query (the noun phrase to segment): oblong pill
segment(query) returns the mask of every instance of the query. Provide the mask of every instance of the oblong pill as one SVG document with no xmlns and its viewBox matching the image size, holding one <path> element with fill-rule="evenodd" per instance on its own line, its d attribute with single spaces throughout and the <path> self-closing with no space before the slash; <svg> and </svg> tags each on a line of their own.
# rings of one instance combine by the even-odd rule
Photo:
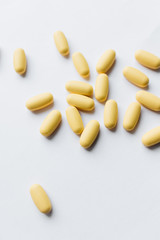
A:
<svg viewBox="0 0 160 240">
<path fill-rule="evenodd" d="M 100 125 L 98 121 L 96 120 L 92 120 L 89 122 L 88 123 L 82 133 L 80 139 L 80 145 L 85 148 L 89 148 L 93 143 L 98 135 L 100 127 Z"/>
<path fill-rule="evenodd" d="M 142 50 L 137 50 L 135 53 L 135 57 L 138 62 L 142 65 L 148 68 L 155 70 L 160 68 L 160 58 L 149 52 Z"/>
<path fill-rule="evenodd" d="M 50 93 L 42 93 L 30 98 L 26 103 L 26 106 L 29 110 L 34 111 L 44 108 L 53 103 L 53 95 Z"/>
<path fill-rule="evenodd" d="M 139 90 L 136 94 L 136 100 L 145 107 L 151 110 L 156 111 L 160 111 L 160 98 L 149 92 L 142 90 L 140 92 Z"/>
<path fill-rule="evenodd" d="M 104 124 L 107 128 L 112 129 L 116 127 L 118 118 L 118 108 L 117 104 L 115 100 L 108 100 L 105 105 L 104 110 Z"/>
<path fill-rule="evenodd" d="M 72 56 L 73 63 L 77 71 L 81 76 L 85 78 L 89 77 L 90 72 L 88 64 L 85 58 L 82 54 L 83 53 L 77 52 L 75 52 Z"/>
<path fill-rule="evenodd" d="M 141 111 L 141 106 L 138 102 L 134 102 L 130 104 L 126 112 L 124 117 L 123 124 L 124 129 L 126 129 L 128 131 L 132 131 L 136 126 L 139 120 L 140 115 Z"/>
<path fill-rule="evenodd" d="M 116 54 L 114 50 L 110 49 L 108 50 L 106 50 L 103 54 L 98 61 L 97 66 L 96 64 L 96 69 L 98 73 L 105 73 L 110 69 L 113 64 L 114 63 Z"/>
<path fill-rule="evenodd" d="M 24 50 L 21 48 L 19 48 L 14 51 L 13 59 L 13 63 L 15 71 L 21 75 L 25 73 L 26 72 L 26 68 L 27 64 L 26 57 Z"/>
<path fill-rule="evenodd" d="M 133 84 L 139 87 L 144 88 L 148 86 L 149 80 L 147 76 L 143 73 L 137 69 L 136 69 L 132 67 L 125 67 L 123 70 L 123 74 L 127 80 L 131 82 Z"/>
<path fill-rule="evenodd" d="M 62 118 L 61 114 L 58 110 L 54 110 L 50 112 L 44 120 L 40 128 L 40 132 L 42 135 L 47 137 L 51 135 L 56 129 L 60 123 Z"/>
<path fill-rule="evenodd" d="M 145 134 L 144 135 L 142 138 L 142 142 L 145 146 L 149 147 L 154 145 L 160 143 L 160 126 L 157 127 L 152 129 Z"/>
<path fill-rule="evenodd" d="M 92 111 L 94 109 L 95 103 L 94 105 L 94 100 L 86 96 L 81 95 L 77 94 L 70 94 L 67 96 L 67 100 L 68 104 L 76 107 L 81 110 L 86 111 Z"/>
<path fill-rule="evenodd" d="M 68 42 L 63 32 L 59 31 L 56 31 L 54 34 L 54 41 L 57 49 L 61 55 L 65 56 L 69 54 L 69 47 Z"/>
<path fill-rule="evenodd" d="M 73 106 L 69 106 L 66 110 L 66 114 L 67 120 L 69 124 L 69 125 L 73 132 L 77 134 L 81 134 L 84 128 L 82 119 L 78 110 Z"/>
<path fill-rule="evenodd" d="M 74 93 L 88 96 L 92 96 L 93 94 L 93 87 L 88 83 L 87 83 L 80 81 L 68 81 L 65 86 L 66 90 L 70 92 L 70 93 Z"/>
<path fill-rule="evenodd" d="M 95 91 L 95 95 L 96 99 L 100 102 L 104 102 L 107 98 L 108 97 L 109 85 L 108 76 L 106 74 L 102 73 L 103 74 L 99 74 L 96 80 Z"/>
<path fill-rule="evenodd" d="M 52 210 L 52 206 L 49 198 L 47 194 L 43 188 L 38 184 L 33 184 L 30 188 L 30 193 L 33 201 L 38 209 L 43 213 L 48 213 Z"/>
</svg>

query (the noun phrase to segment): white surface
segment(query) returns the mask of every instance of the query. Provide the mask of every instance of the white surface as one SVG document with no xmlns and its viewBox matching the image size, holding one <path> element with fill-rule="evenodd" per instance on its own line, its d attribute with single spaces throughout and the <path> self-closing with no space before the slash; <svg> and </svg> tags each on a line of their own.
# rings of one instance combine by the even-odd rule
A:
<svg viewBox="0 0 160 240">
<path fill-rule="evenodd" d="M 134 58 L 134 53 L 136 49 L 144 47 L 160 56 L 160 29 L 154 30 L 158 27 L 160 18 L 159 10 L 160 4 L 159 0 L 146 1 L 134 0 L 112 1 L 100 0 L 96 1 L 86 0 L 77 1 L 73 0 L 35 1 L 6 0 L 0 2 L 0 107 L 1 111 L 0 130 L 0 220 L 0 239 L 47 240 L 95 240 L 99 239 L 104 240 L 143 240 L 160 240 L 160 146 L 148 150 L 141 144 L 141 137 L 145 132 L 160 124 L 160 115 L 143 108 L 139 125 L 134 133 L 128 133 L 122 128 L 123 117 L 127 107 L 135 98 L 135 94 L 139 89 L 123 78 L 122 71 L 124 66 L 129 65 L 136 67 L 148 75 L 150 79 L 149 90 L 160 96 L 160 73 L 149 70 L 139 65 Z M 107 130 L 103 124 L 103 111 L 104 105 L 95 101 L 96 107 L 94 114 L 82 113 L 82 117 L 85 125 L 90 119 L 97 119 L 101 125 L 101 131 L 97 142 L 90 151 L 84 150 L 79 144 L 79 138 L 70 129 L 65 117 L 66 97 L 65 82 L 72 79 L 85 81 L 78 74 L 74 68 L 71 58 L 73 51 L 81 51 L 88 61 L 91 72 L 90 83 L 94 86 L 97 74 L 95 70 L 96 63 L 101 54 L 108 48 L 116 49 L 117 57 L 116 63 L 109 75 L 110 89 L 109 98 L 113 98 L 118 102 L 119 110 L 119 122 L 115 132 Z M 42 121 L 51 109 L 46 110 L 39 113 L 31 113 L 25 107 L 26 100 L 30 97 L 48 90 L 54 94 L 55 103 L 52 109 L 59 109 L 64 117 L 61 126 L 51 139 L 47 139 L 40 135 L 39 130 Z M 39 183 L 45 188 L 53 204 L 53 214 L 49 217 L 42 214 L 37 210 L 30 197 L 29 188 L 34 183 Z M 28 67 L 26 76 L 22 77 L 15 73 L 12 65 L 13 51 L 18 47 L 24 48 L 27 55 Z M 71 54 L 68 59 L 60 56 L 55 47 L 53 40 L 53 32 L 59 29 L 63 31 L 68 38 Z"/>
</svg>

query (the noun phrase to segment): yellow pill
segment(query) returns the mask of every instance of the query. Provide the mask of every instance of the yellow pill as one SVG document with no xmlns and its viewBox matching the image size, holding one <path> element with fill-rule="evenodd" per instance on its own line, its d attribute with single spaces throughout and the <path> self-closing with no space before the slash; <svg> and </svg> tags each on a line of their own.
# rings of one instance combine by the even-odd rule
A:
<svg viewBox="0 0 160 240">
<path fill-rule="evenodd" d="M 81 135 L 80 140 L 80 145 L 85 148 L 89 148 L 93 143 L 98 135 L 100 127 L 100 126 L 99 122 L 95 120 L 91 120 L 86 126 L 84 130 Z"/>
<path fill-rule="evenodd" d="M 67 100 L 68 104 L 76 107 L 81 110 L 86 111 L 91 111 L 93 110 L 95 105 L 93 99 L 89 98 L 89 97 L 77 94 L 70 94 L 67 96 Z"/>
<path fill-rule="evenodd" d="M 144 135 L 142 138 L 142 143 L 147 147 L 149 147 L 157 144 L 160 143 L 160 126 L 157 127 L 152 129 L 145 134 Z"/>
<path fill-rule="evenodd" d="M 128 131 L 132 131 L 136 126 L 139 120 L 140 115 L 141 111 L 141 107 L 139 103 L 135 102 L 134 102 L 130 104 L 126 112 L 124 117 L 123 124 L 124 129 L 126 129 Z"/>
<path fill-rule="evenodd" d="M 142 50 L 137 50 L 135 53 L 135 57 L 138 62 L 142 65 L 148 68 L 153 69 L 155 70 L 160 68 L 160 58 L 149 52 Z"/>
<path fill-rule="evenodd" d="M 136 94 L 136 100 L 145 107 L 151 110 L 156 111 L 160 111 L 160 98 L 149 92 L 142 90 L 140 92 L 139 90 Z"/>
<path fill-rule="evenodd" d="M 72 56 L 73 63 L 78 73 L 84 78 L 90 77 L 89 76 L 90 72 L 88 64 L 84 56 L 79 52 L 75 52 Z"/>
<path fill-rule="evenodd" d="M 59 31 L 56 31 L 54 34 L 54 41 L 57 49 L 61 55 L 65 56 L 69 54 L 69 46 L 66 38 L 63 32 Z"/>
<path fill-rule="evenodd" d="M 53 112 L 52 110 L 44 120 L 40 128 L 40 132 L 42 135 L 47 137 L 51 135 L 56 129 L 60 123 L 62 118 L 61 113 L 57 110 L 53 110 Z"/>
<path fill-rule="evenodd" d="M 96 69 L 98 73 L 106 73 L 112 66 L 115 60 L 115 58 L 116 54 L 114 50 L 110 49 L 108 50 L 106 50 L 103 54 L 98 61 L 97 66 L 96 64 Z"/>
<path fill-rule="evenodd" d="M 50 93 L 42 93 L 30 98 L 26 103 L 26 106 L 29 110 L 34 111 L 44 108 L 48 106 L 53 103 L 53 95 Z"/>
<path fill-rule="evenodd" d="M 123 70 L 123 74 L 127 80 L 131 82 L 133 84 L 139 87 L 144 88 L 148 86 L 149 80 L 147 76 L 145 74 L 138 70 L 132 67 L 125 67 Z"/>
<path fill-rule="evenodd" d="M 30 192 L 32 199 L 36 206 L 40 211 L 40 212 L 48 214 L 46 213 L 48 213 L 52 210 L 52 206 L 49 198 L 44 189 L 38 184 L 33 184 L 30 188 Z"/>
<path fill-rule="evenodd" d="M 107 98 L 108 97 L 109 85 L 108 76 L 106 74 L 102 73 L 103 74 L 99 74 L 96 80 L 95 91 L 95 95 L 96 99 L 100 102 L 104 102 Z"/>
<path fill-rule="evenodd" d="M 13 62 L 14 68 L 17 73 L 21 75 L 25 73 L 26 71 L 26 67 L 27 63 L 26 60 L 26 56 L 24 50 L 20 48 L 19 48 L 15 50 L 14 53 L 13 58 Z"/>
<path fill-rule="evenodd" d="M 73 106 L 69 106 L 66 110 L 66 114 L 67 120 L 69 124 L 69 125 L 73 132 L 77 134 L 81 134 L 84 128 L 82 119 L 78 110 Z"/>
<path fill-rule="evenodd" d="M 105 105 L 104 110 L 104 124 L 106 127 L 107 128 L 112 129 L 116 127 L 118 118 L 118 108 L 117 104 L 115 100 L 108 100 Z"/>
<path fill-rule="evenodd" d="M 93 87 L 89 84 L 84 82 L 78 81 L 68 81 L 65 86 L 66 90 L 70 92 L 70 93 L 74 93 L 88 96 L 92 96 L 93 94 Z"/>
</svg>

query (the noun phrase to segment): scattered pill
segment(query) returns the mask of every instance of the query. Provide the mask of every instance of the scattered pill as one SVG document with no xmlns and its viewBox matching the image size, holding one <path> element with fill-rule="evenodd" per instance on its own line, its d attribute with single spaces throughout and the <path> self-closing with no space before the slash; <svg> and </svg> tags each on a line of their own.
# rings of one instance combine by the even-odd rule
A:
<svg viewBox="0 0 160 240">
<path fill-rule="evenodd" d="M 123 124 L 124 129 L 128 130 L 126 131 L 130 131 L 134 130 L 134 129 L 136 126 L 139 120 L 140 115 L 141 111 L 141 106 L 138 102 L 134 102 L 130 104 L 126 112 L 124 117 Z"/>
<path fill-rule="evenodd" d="M 78 73 L 84 78 L 85 78 L 89 77 L 90 72 L 88 64 L 85 58 L 82 54 L 82 53 L 79 52 L 75 52 L 72 56 L 73 63 Z"/>
<path fill-rule="evenodd" d="M 54 34 L 54 41 L 57 49 L 61 55 L 65 56 L 69 54 L 69 46 L 66 38 L 63 32 L 59 31 L 56 31 Z"/>
<path fill-rule="evenodd" d="M 135 53 L 135 57 L 138 62 L 142 65 L 148 68 L 153 69 L 155 70 L 160 68 L 160 58 L 149 52 L 142 50 L 137 50 Z"/>
<path fill-rule="evenodd" d="M 102 102 L 106 101 L 107 97 L 108 97 L 109 85 L 108 76 L 106 74 L 102 73 L 103 74 L 99 74 L 96 80 L 95 91 L 95 95 L 96 99 L 100 102 Z"/>
<path fill-rule="evenodd" d="M 118 118 L 118 108 L 117 104 L 115 100 L 108 100 L 105 105 L 104 110 L 104 124 L 106 127 L 107 128 L 112 129 L 116 127 Z"/>
<path fill-rule="evenodd" d="M 81 95 L 77 94 L 70 94 L 67 96 L 67 100 L 68 104 L 76 107 L 81 110 L 86 111 L 92 111 L 94 109 L 95 103 L 94 105 L 94 100 L 86 96 Z"/>
<path fill-rule="evenodd" d="M 157 144 L 160 143 L 160 126 L 157 127 L 152 129 L 145 134 L 144 135 L 142 138 L 142 143 L 147 147 L 149 147 Z"/>
<path fill-rule="evenodd" d="M 42 93 L 30 98 L 26 103 L 26 106 L 29 110 L 34 111 L 39 110 L 48 106 L 53 103 L 53 95 L 50 93 Z"/>
<path fill-rule="evenodd" d="M 80 81 L 68 81 L 65 86 L 66 90 L 70 92 L 70 93 L 74 93 L 82 95 L 91 96 L 93 95 L 93 87 L 88 83 Z"/>
<path fill-rule="evenodd" d="M 151 110 L 156 111 L 160 111 L 160 98 L 149 92 L 142 90 L 140 92 L 139 90 L 136 94 L 136 100 L 145 107 Z"/>
<path fill-rule="evenodd" d="M 26 56 L 24 50 L 21 48 L 19 48 L 15 50 L 14 53 L 13 58 L 13 62 L 14 68 L 17 73 L 21 75 L 25 73 L 26 71 L 26 64 L 27 66 Z"/>
<path fill-rule="evenodd" d="M 66 114 L 67 120 L 69 124 L 69 125 L 73 132 L 77 134 L 81 134 L 84 128 L 82 119 L 78 110 L 73 106 L 69 106 L 66 110 Z"/>
<path fill-rule="evenodd" d="M 97 66 L 96 64 L 96 69 L 98 73 L 106 73 L 112 66 L 115 60 L 115 58 L 116 54 L 114 50 L 110 49 L 108 50 L 106 50 L 103 54 L 98 61 Z"/>
</svg>

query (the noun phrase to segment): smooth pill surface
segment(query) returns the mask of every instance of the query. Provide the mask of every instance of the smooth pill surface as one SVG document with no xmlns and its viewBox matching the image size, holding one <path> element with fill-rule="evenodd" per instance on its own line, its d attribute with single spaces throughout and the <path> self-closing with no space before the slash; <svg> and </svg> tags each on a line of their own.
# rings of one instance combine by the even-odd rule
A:
<svg viewBox="0 0 160 240">
<path fill-rule="evenodd" d="M 92 96 L 93 94 L 93 87 L 88 83 L 87 83 L 80 81 L 68 81 L 65 86 L 66 90 L 70 92 L 70 93 L 74 93 L 88 96 Z"/>
<path fill-rule="evenodd" d="M 104 124 L 106 127 L 107 128 L 112 129 L 116 127 L 118 118 L 118 108 L 117 104 L 115 100 L 108 100 L 105 105 L 104 110 Z"/>
<path fill-rule="evenodd" d="M 136 94 L 136 100 L 145 107 L 151 110 L 156 111 L 160 111 L 160 98 L 149 92 L 142 90 L 140 92 L 139 90 Z"/>
<path fill-rule="evenodd" d="M 88 64 L 85 58 L 82 54 L 83 53 L 77 52 L 75 52 L 72 56 L 73 63 L 77 71 L 81 76 L 85 78 L 89 77 L 90 72 Z"/>
<path fill-rule="evenodd" d="M 53 110 L 53 112 L 52 110 L 44 120 L 40 128 L 40 132 L 42 135 L 47 137 L 51 135 L 56 129 L 60 123 L 62 118 L 61 113 L 57 110 Z"/>
<path fill-rule="evenodd" d="M 96 64 L 96 69 L 98 73 L 106 73 L 112 66 L 115 60 L 116 54 L 114 50 L 110 49 L 108 50 L 106 50 L 103 54 L 98 61 L 97 66 Z"/>
<path fill-rule="evenodd" d="M 160 126 L 157 127 L 152 129 L 145 134 L 144 135 L 142 138 L 142 142 L 145 146 L 149 147 L 154 145 L 160 143 Z"/>
<path fill-rule="evenodd" d="M 21 48 L 19 48 L 15 50 L 14 53 L 13 58 L 13 62 L 14 68 L 17 73 L 21 75 L 25 73 L 26 71 L 26 64 L 27 66 L 26 56 L 24 50 Z"/>
<path fill-rule="evenodd" d="M 33 201 L 38 209 L 43 213 L 49 213 L 51 211 L 52 207 L 50 200 L 44 189 L 38 184 L 33 184 L 30 188 L 30 193 Z"/>
<path fill-rule="evenodd" d="M 26 102 L 26 106 L 29 110 L 34 111 L 44 108 L 53 103 L 53 95 L 50 93 L 43 93 L 38 95 L 37 95 L 31 98 Z"/>
<path fill-rule="evenodd" d="M 70 94 L 67 96 L 67 100 L 68 104 L 76 107 L 81 110 L 86 111 L 92 111 L 94 109 L 95 103 L 94 105 L 94 100 L 86 96 L 81 95 L 77 94 Z"/>
<path fill-rule="evenodd" d="M 95 95 L 96 99 L 100 102 L 104 102 L 107 98 L 108 97 L 109 85 L 108 76 L 106 74 L 102 73 L 103 74 L 99 74 L 96 80 L 95 89 Z"/>
<path fill-rule="evenodd" d="M 132 67 L 125 67 L 123 70 L 123 74 L 127 80 L 131 82 L 133 84 L 139 87 L 144 88 L 148 86 L 149 80 L 147 76 L 143 73 L 137 69 L 136 69 Z"/>
<path fill-rule="evenodd" d="M 59 31 L 56 31 L 54 34 L 54 41 L 57 49 L 61 55 L 65 56 L 69 54 L 69 46 L 66 38 L 63 32 Z"/>
<path fill-rule="evenodd" d="M 149 52 L 142 50 L 137 50 L 135 53 L 135 57 L 138 62 L 142 65 L 148 68 L 155 70 L 160 68 L 160 58 Z"/>
<path fill-rule="evenodd" d="M 69 106 L 66 110 L 66 114 L 67 120 L 69 124 L 69 125 L 73 132 L 77 134 L 81 134 L 84 128 L 82 119 L 78 110 L 73 106 Z"/>
<path fill-rule="evenodd" d="M 81 135 L 80 140 L 80 145 L 85 148 L 89 148 L 93 143 L 98 135 L 100 127 L 100 126 L 99 122 L 96 120 L 91 120 L 86 126 L 84 130 Z"/>
<path fill-rule="evenodd" d="M 124 117 L 123 124 L 124 129 L 126 129 L 128 131 L 132 131 L 136 126 L 139 120 L 140 115 L 141 111 L 141 106 L 138 102 L 134 102 L 130 104 L 126 112 Z"/>
</svg>

